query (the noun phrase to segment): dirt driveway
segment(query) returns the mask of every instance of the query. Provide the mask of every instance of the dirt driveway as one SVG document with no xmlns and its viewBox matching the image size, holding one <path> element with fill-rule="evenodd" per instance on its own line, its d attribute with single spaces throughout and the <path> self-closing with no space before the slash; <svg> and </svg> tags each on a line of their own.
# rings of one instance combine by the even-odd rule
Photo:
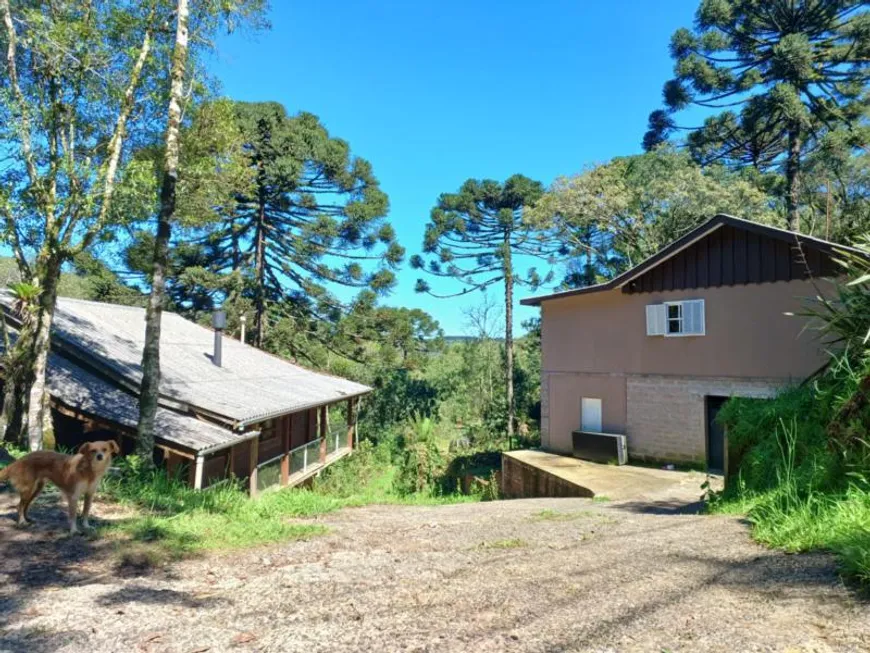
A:
<svg viewBox="0 0 870 653">
<path fill-rule="evenodd" d="M 59 541 L 43 530 L 19 531 L 11 528 L 9 494 L 0 494 L 0 651 L 305 651 L 846 651 L 870 651 L 870 610 L 838 582 L 832 560 L 826 555 L 786 555 L 761 548 L 748 540 L 746 527 L 736 519 L 680 514 L 656 503 L 594 503 L 584 499 L 542 499 L 431 507 L 372 507 L 346 510 L 319 520 L 331 533 L 305 542 L 203 558 L 137 574 L 114 567 L 108 543 L 77 538 Z"/>
</svg>

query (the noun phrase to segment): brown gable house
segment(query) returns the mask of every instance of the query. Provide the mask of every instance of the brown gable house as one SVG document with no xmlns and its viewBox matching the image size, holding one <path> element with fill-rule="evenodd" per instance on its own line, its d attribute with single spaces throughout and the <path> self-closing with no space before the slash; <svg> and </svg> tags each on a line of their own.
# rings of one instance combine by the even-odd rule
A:
<svg viewBox="0 0 870 653">
<path fill-rule="evenodd" d="M 724 469 L 724 436 L 713 418 L 724 400 L 731 396 L 770 397 L 789 384 L 800 382 L 823 366 L 827 358 L 816 332 L 799 315 L 807 299 L 830 285 L 820 280 L 838 275 L 835 250 L 852 248 L 719 214 L 637 266 L 604 284 L 522 300 L 522 304 L 542 307 L 542 448 L 557 453 L 571 454 L 573 432 L 625 434 L 630 458 L 649 460 L 706 463 L 711 470 Z"/>
<path fill-rule="evenodd" d="M 233 478 L 242 479 L 252 494 L 268 487 L 298 485 L 352 451 L 356 438 L 356 417 L 360 398 L 372 389 L 346 379 L 310 370 L 187 320 L 172 312 L 163 314 L 160 348 L 161 371 L 154 451 L 158 462 L 199 490 Z M 115 438 L 124 454 L 134 451 L 146 313 L 142 308 L 59 298 L 53 324 L 47 379 L 58 445 L 74 448 L 83 440 Z M 11 294 L 0 290 L 0 309 L 13 329 L 19 326 Z"/>
</svg>

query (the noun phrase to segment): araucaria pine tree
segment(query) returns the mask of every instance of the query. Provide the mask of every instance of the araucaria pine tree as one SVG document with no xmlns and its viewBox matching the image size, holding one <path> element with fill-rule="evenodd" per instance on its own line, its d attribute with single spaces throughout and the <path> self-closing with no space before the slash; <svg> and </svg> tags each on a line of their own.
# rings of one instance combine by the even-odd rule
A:
<svg viewBox="0 0 870 653">
<path fill-rule="evenodd" d="M 223 274 L 241 271 L 247 278 L 254 305 L 254 345 L 263 347 L 269 311 L 292 314 L 301 321 L 334 321 L 347 310 L 330 291 L 334 286 L 371 290 L 377 294 L 387 292 L 395 283 L 394 269 L 403 261 L 404 249 L 397 243 L 394 229 L 385 219 L 390 204 L 367 160 L 353 155 L 347 142 L 330 135 L 315 115 L 306 112 L 290 117 L 277 102 L 241 103 L 236 103 L 236 117 L 254 184 L 237 194 L 235 204 L 222 212 L 221 221 L 205 240 L 211 252 L 210 270 Z"/>
<path fill-rule="evenodd" d="M 453 297 L 500 284 L 504 290 L 505 312 L 505 375 L 508 443 L 512 441 L 515 425 L 513 327 L 514 287 L 520 285 L 534 289 L 552 280 L 552 271 L 542 277 L 533 266 L 522 276 L 516 272 L 514 256 L 525 256 L 545 259 L 552 266 L 556 258 L 568 254 L 548 230 L 534 228 L 523 220 L 523 210 L 541 197 L 544 189 L 541 183 L 520 175 L 514 175 L 503 183 L 493 180 L 467 180 L 457 193 L 442 194 L 431 212 L 430 221 L 426 228 L 423 247 L 424 255 L 430 255 L 428 262 L 421 254 L 411 258 L 412 267 L 423 270 L 434 276 L 452 279 L 462 285 L 462 289 L 455 293 L 440 294 L 433 292 L 426 280 L 418 279 L 416 290 L 438 297 Z"/>
<path fill-rule="evenodd" d="M 802 162 L 806 155 L 826 139 L 848 150 L 868 145 L 868 96 L 866 86 L 870 78 L 870 13 L 864 0 L 701 0 L 693 29 L 681 28 L 671 38 L 671 54 L 675 61 L 675 78 L 666 83 L 663 92 L 666 111 L 654 111 L 650 117 L 650 130 L 644 138 L 644 147 L 653 148 L 677 128 L 672 114 L 692 105 L 708 109 L 722 109 L 688 138 L 692 151 L 703 160 L 717 159 L 752 165 L 761 169 L 775 165 L 784 168 L 784 195 L 788 228 L 798 230 Z"/>
</svg>

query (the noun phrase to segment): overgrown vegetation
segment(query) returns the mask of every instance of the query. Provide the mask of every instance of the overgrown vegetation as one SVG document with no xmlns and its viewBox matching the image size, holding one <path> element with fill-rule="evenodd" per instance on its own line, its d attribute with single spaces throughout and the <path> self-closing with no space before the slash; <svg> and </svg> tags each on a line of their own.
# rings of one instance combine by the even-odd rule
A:
<svg viewBox="0 0 870 653">
<path fill-rule="evenodd" d="M 163 470 L 146 470 L 134 456 L 120 460 L 121 474 L 104 479 L 102 496 L 130 508 L 133 516 L 105 523 L 101 528 L 102 535 L 119 540 L 121 557 L 134 564 L 153 564 L 163 560 L 185 557 L 211 550 L 228 550 L 325 534 L 328 530 L 318 523 L 303 521 L 341 508 L 379 503 L 427 505 L 480 500 L 481 494 L 442 493 L 437 483 L 415 486 L 411 492 L 398 479 L 409 473 L 395 461 L 395 452 L 387 440 L 378 445 L 365 441 L 354 454 L 332 465 L 308 488 L 268 491 L 253 499 L 237 484 L 224 484 L 199 493 L 180 480 L 168 477 Z"/>
<path fill-rule="evenodd" d="M 870 588 L 870 440 L 867 435 L 870 425 L 870 350 L 867 345 L 870 328 L 870 262 L 856 255 L 844 255 L 847 272 L 854 281 L 839 288 L 837 300 L 823 300 L 809 312 L 822 319 L 822 331 L 833 345 L 844 348 L 836 354 L 823 375 L 801 386 L 787 390 L 772 400 L 735 398 L 726 403 L 718 417 L 728 429 L 729 459 L 739 465 L 723 493 L 712 497 L 710 508 L 715 512 L 745 512 L 753 525 L 753 534 L 759 541 L 791 551 L 825 549 L 837 553 L 845 573 Z"/>
</svg>

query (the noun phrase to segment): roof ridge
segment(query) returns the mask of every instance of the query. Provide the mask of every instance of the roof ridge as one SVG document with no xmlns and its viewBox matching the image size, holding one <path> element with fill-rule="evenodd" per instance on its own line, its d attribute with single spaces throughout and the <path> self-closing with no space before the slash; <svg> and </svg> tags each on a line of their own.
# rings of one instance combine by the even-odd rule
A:
<svg viewBox="0 0 870 653">
<path fill-rule="evenodd" d="M 702 223 L 694 227 L 630 268 L 601 284 L 520 299 L 522 305 L 540 305 L 542 301 L 568 296 L 609 290 L 621 287 L 676 255 L 683 249 L 704 238 L 717 229 L 727 225 L 734 227 L 763 232 L 767 232 L 771 238 L 779 238 L 792 241 L 800 247 L 806 242 L 818 244 L 822 249 L 850 251 L 866 257 L 870 257 L 867 251 L 851 246 L 827 240 L 793 231 L 720 212 Z"/>
</svg>

